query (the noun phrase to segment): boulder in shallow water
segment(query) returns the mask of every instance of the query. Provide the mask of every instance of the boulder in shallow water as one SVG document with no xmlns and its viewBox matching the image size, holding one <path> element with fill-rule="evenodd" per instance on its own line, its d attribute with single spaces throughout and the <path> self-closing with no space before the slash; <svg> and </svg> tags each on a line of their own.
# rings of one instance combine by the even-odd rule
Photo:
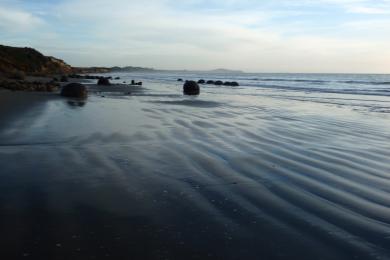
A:
<svg viewBox="0 0 390 260">
<path fill-rule="evenodd" d="M 223 82 L 221 81 L 215 81 L 214 84 L 219 86 L 223 85 Z"/>
<path fill-rule="evenodd" d="M 212 80 L 209 80 L 205 83 L 210 84 L 214 84 L 216 83 Z"/>
<path fill-rule="evenodd" d="M 232 82 L 226 81 L 228 82 L 224 82 L 223 85 L 226 86 L 238 86 L 240 85 L 236 82 Z"/>
<path fill-rule="evenodd" d="M 199 79 L 201 80 L 198 80 L 198 84 L 204 84 L 207 82 L 203 79 Z"/>
<path fill-rule="evenodd" d="M 88 92 L 86 87 L 84 85 L 77 83 L 72 83 L 63 87 L 61 91 L 61 95 L 67 97 L 81 98 L 85 98 L 88 96 Z"/>
<path fill-rule="evenodd" d="M 176 81 L 181 82 L 184 80 L 180 78 Z"/>
<path fill-rule="evenodd" d="M 106 78 L 102 77 L 101 79 L 100 77 L 97 83 L 99 85 L 110 85 L 110 82 L 108 78 Z"/>
<path fill-rule="evenodd" d="M 183 87 L 183 93 L 186 95 L 199 95 L 200 91 L 200 88 L 197 82 L 193 81 L 186 81 Z"/>
</svg>

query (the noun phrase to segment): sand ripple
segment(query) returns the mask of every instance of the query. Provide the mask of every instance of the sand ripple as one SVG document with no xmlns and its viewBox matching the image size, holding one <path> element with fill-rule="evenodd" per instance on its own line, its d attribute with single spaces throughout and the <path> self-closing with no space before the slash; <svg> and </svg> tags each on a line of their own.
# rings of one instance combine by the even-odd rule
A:
<svg viewBox="0 0 390 260">
<path fill-rule="evenodd" d="M 389 259 L 390 229 L 390 133 L 383 118 L 378 117 L 374 120 L 358 112 L 320 104 L 313 105 L 303 112 L 300 106 L 285 107 L 280 100 L 271 105 L 267 99 L 241 100 L 199 98 L 194 100 L 176 96 L 144 94 L 130 99 L 108 100 L 93 98 L 76 112 L 60 101 L 50 103 L 47 110 L 34 118 L 31 128 L 27 128 L 19 121 L 3 130 L 0 138 L 1 180 L 0 207 L 3 213 L 0 218 L 1 241 L 5 249 L 3 254 L 11 258 L 24 253 L 37 257 L 47 255 L 54 259 L 83 259 L 108 255 L 112 257 L 130 256 L 134 258 L 171 259 Z M 332 116 L 333 111 L 341 112 L 342 116 Z"/>
</svg>

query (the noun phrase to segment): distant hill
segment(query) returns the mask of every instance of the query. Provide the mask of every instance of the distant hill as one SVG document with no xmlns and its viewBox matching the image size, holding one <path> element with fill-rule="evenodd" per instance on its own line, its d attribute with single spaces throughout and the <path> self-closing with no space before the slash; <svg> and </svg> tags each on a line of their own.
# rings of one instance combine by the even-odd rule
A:
<svg viewBox="0 0 390 260">
<path fill-rule="evenodd" d="M 167 72 L 186 73 L 197 73 L 214 74 L 243 74 L 246 72 L 238 70 L 220 69 L 215 69 L 213 70 L 157 70 L 160 72 Z"/>
<path fill-rule="evenodd" d="M 214 70 L 207 71 L 211 73 L 224 74 L 240 74 L 245 72 L 238 70 L 221 69 L 216 69 Z"/>
<path fill-rule="evenodd" d="M 124 67 L 120 67 L 116 66 L 117 67 L 75 67 L 74 70 L 77 73 L 85 74 L 92 73 L 101 73 L 120 72 L 155 72 L 155 70 L 150 68 L 136 67 L 128 66 Z"/>
<path fill-rule="evenodd" d="M 53 57 L 45 56 L 39 52 L 34 49 L 25 47 L 27 48 L 12 47 L 0 45 L 0 73 L 4 75 L 18 71 L 24 72 L 29 75 L 37 75 L 60 74 L 65 74 L 72 73 L 73 71 L 72 67 L 61 60 Z"/>
</svg>

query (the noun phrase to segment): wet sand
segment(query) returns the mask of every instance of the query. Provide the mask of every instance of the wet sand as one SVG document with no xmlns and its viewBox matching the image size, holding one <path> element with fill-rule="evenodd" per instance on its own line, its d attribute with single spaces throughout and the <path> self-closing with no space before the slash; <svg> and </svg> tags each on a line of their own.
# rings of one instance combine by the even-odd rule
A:
<svg viewBox="0 0 390 260">
<path fill-rule="evenodd" d="M 390 145 L 389 116 L 378 113 L 364 113 L 336 105 L 288 100 L 258 95 L 245 96 L 213 89 L 204 90 L 199 97 L 183 97 L 180 92 L 181 86 L 147 82 L 142 90 L 124 86 L 108 89 L 90 85 L 90 98 L 82 101 L 31 93 L 13 93 L 1 94 L 0 160 L 2 165 L 0 175 L 0 232 L 0 259 L 388 259 L 390 239 Z"/>
</svg>

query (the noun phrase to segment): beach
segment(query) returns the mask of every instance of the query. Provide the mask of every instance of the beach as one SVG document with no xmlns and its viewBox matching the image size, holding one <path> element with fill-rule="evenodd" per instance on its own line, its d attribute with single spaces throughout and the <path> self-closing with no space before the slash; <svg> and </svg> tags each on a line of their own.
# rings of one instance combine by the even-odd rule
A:
<svg viewBox="0 0 390 260">
<path fill-rule="evenodd" d="M 146 73 L 117 73 L 122 79 L 113 82 L 117 84 L 134 79 L 144 82 L 142 87 L 125 85 L 99 86 L 84 81 L 91 92 L 86 100 L 64 98 L 55 93 L 0 92 L 0 188 L 0 225 L 1 259 L 286 259 L 390 259 L 390 111 L 389 76 L 383 75 L 230 75 Z M 183 83 L 175 80 L 180 77 L 186 79 L 226 79 L 239 81 L 240 87 L 202 85 L 200 96 L 183 96 L 182 91 Z"/>
</svg>

